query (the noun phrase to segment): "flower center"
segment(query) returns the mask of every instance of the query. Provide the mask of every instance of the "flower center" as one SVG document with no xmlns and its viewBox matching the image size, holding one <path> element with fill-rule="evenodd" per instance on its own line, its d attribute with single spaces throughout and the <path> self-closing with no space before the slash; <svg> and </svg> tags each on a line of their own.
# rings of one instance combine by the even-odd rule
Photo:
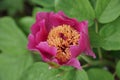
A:
<svg viewBox="0 0 120 80">
<path fill-rule="evenodd" d="M 50 46 L 53 46 L 57 48 L 57 53 L 55 57 L 60 63 L 64 63 L 68 61 L 69 59 L 70 61 L 71 56 L 70 49 L 70 45 L 78 45 L 78 41 L 80 37 L 80 35 L 77 30 L 73 29 L 71 26 L 67 25 L 63 25 L 55 27 L 53 29 L 52 28 L 50 32 L 49 32 L 47 41 Z"/>
</svg>

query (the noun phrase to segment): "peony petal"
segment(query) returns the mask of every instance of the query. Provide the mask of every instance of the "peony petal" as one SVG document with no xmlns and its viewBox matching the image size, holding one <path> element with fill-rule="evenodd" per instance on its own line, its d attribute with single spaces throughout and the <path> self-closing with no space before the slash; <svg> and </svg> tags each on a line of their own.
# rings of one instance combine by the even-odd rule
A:
<svg viewBox="0 0 120 80">
<path fill-rule="evenodd" d="M 90 43 L 87 35 L 86 34 L 81 32 L 80 34 L 80 38 L 79 43 L 78 45 L 71 45 L 70 48 L 71 54 L 73 59 L 74 58 L 75 58 L 83 52 L 85 52 L 85 54 L 91 56 L 95 58 L 95 55 L 92 50 L 90 46 Z"/>
<path fill-rule="evenodd" d="M 96 57 L 91 48 L 89 39 L 88 35 L 84 35 L 86 36 L 84 39 L 84 40 L 86 44 L 84 45 L 86 45 L 85 50 L 86 51 L 84 51 L 86 55 L 92 56 L 93 58 L 97 58 Z"/>
<path fill-rule="evenodd" d="M 83 53 L 84 51 L 85 53 L 85 54 L 93 57 L 94 59 L 96 57 L 91 48 L 89 39 L 88 35 L 84 34 L 86 33 L 81 33 L 80 48 L 83 48 L 81 49 Z"/>
<path fill-rule="evenodd" d="M 86 34 L 87 36 L 88 34 L 88 21 L 83 21 L 79 23 L 79 32 L 82 32 Z"/>
<path fill-rule="evenodd" d="M 36 44 L 35 39 L 33 34 L 29 34 L 28 39 L 29 40 L 28 45 L 28 49 L 31 50 L 36 50 Z"/>
<path fill-rule="evenodd" d="M 95 54 L 89 46 L 85 51 L 85 54 L 93 57 L 94 58 L 96 58 Z"/>
<path fill-rule="evenodd" d="M 67 17 L 64 13 L 63 11 L 60 11 L 56 14 L 60 14 L 59 15 Z"/>
<path fill-rule="evenodd" d="M 52 16 L 52 22 L 51 20 L 52 25 L 56 27 L 56 26 L 66 24 L 66 25 L 75 26 L 76 24 L 75 20 L 76 21 L 75 19 L 71 19 L 66 16 L 63 12 L 59 12 L 55 14 Z"/>
<path fill-rule="evenodd" d="M 70 18 L 65 15 L 63 11 L 59 11 L 58 14 L 62 16 L 64 19 L 65 20 L 68 22 L 64 23 L 69 25 L 75 29 L 79 31 L 79 26 L 80 28 L 79 22 L 74 18 Z"/>
<path fill-rule="evenodd" d="M 81 52 L 85 52 L 85 54 L 93 57 L 94 59 L 96 57 L 91 48 L 88 34 L 88 22 L 87 21 L 83 21 L 79 23 L 79 26 L 77 30 L 80 32 L 80 39 L 79 43 Z M 76 56 L 80 55 L 78 54 L 80 53 L 76 53 Z M 78 49 L 79 49 L 79 48 L 78 47 Z"/>
<path fill-rule="evenodd" d="M 36 37 L 36 42 L 39 43 L 42 41 L 45 41 L 47 38 L 48 34 L 45 24 L 45 20 L 43 20 L 39 23 L 40 29 L 41 30 L 37 32 Z"/>
<path fill-rule="evenodd" d="M 80 65 L 79 59 L 78 61 L 76 58 L 74 58 L 70 59 L 70 60 L 66 65 L 72 66 L 78 69 L 82 69 Z"/>
<path fill-rule="evenodd" d="M 37 24 L 40 22 L 36 22 L 36 23 L 32 25 L 31 30 L 32 34 L 35 35 L 40 29 L 39 25 Z"/>
<path fill-rule="evenodd" d="M 47 62 L 49 65 L 50 70 L 52 68 L 59 68 L 61 65 L 60 66 L 57 60 L 57 59 L 54 58 L 53 60 Z"/>
<path fill-rule="evenodd" d="M 50 23 L 49 22 L 49 15 L 54 13 L 52 12 L 49 13 L 45 12 L 38 12 L 36 16 L 36 20 L 35 24 L 33 24 L 31 28 L 32 34 L 34 34 L 34 35 L 39 31 L 41 26 L 38 24 L 42 21 L 45 20 L 46 23 L 44 24 L 47 26 L 48 29 Z M 46 24 L 47 24 L 48 25 L 46 25 Z"/>
<path fill-rule="evenodd" d="M 50 61 L 54 62 L 58 64 L 58 60 L 55 58 L 54 58 Z"/>
<path fill-rule="evenodd" d="M 56 56 L 57 50 L 55 47 L 50 47 L 47 42 L 42 42 L 40 43 L 39 44 L 37 47 L 39 51 L 40 51 L 42 56 L 43 56 L 43 58 L 48 58 L 46 59 L 52 60 L 53 57 L 54 59 L 55 54 Z M 43 60 L 44 60 L 45 59 L 43 59 Z"/>
<path fill-rule="evenodd" d="M 55 14 L 52 12 L 38 12 L 36 18 L 37 22 L 44 20 L 45 20 L 45 24 L 48 31 L 50 31 L 50 30 L 53 26 L 51 22 L 52 20 L 52 16 Z"/>
<path fill-rule="evenodd" d="M 72 57 L 72 58 L 76 58 L 81 52 L 80 50 L 80 46 L 72 45 L 70 46 L 70 50 Z"/>
<path fill-rule="evenodd" d="M 38 49 L 38 52 L 40 52 L 40 55 L 42 59 L 44 62 L 48 62 L 51 61 L 49 58 L 42 54 L 42 51 L 41 53 Z"/>
<path fill-rule="evenodd" d="M 38 12 L 36 16 L 36 19 L 38 22 L 42 20 L 48 20 L 50 15 L 54 15 L 54 13 L 52 12 Z"/>
<path fill-rule="evenodd" d="M 73 26 L 80 34 L 80 32 L 84 32 L 84 33 L 88 34 L 88 21 L 77 22 L 77 20 L 74 20 L 74 23 L 77 23 Z"/>
<path fill-rule="evenodd" d="M 78 23 L 76 19 L 72 19 L 67 17 L 62 11 L 61 11 L 57 13 L 49 12 L 51 13 L 41 12 L 37 13 L 37 18 L 36 16 L 37 22 L 42 20 L 45 19 L 46 27 L 47 25 L 47 29 L 49 32 L 52 27 L 56 27 L 60 25 L 66 24 L 71 26 L 72 27 L 76 28 L 78 26 L 76 26 Z"/>
<path fill-rule="evenodd" d="M 78 45 L 71 45 L 70 48 L 71 54 L 73 58 L 75 58 L 79 55 L 84 51 L 86 47 L 83 33 L 80 33 L 80 37 Z"/>
</svg>

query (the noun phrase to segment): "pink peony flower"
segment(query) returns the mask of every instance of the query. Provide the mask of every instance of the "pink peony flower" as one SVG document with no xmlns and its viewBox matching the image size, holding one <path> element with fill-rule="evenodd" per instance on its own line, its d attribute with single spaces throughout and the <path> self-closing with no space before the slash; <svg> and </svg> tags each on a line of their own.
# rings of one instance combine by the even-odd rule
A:
<svg viewBox="0 0 120 80">
<path fill-rule="evenodd" d="M 51 12 L 40 12 L 37 14 L 36 21 L 32 26 L 31 28 L 31 32 L 28 37 L 29 40 L 28 45 L 28 49 L 31 50 L 40 52 L 40 54 L 43 60 L 44 61 L 48 63 L 52 66 L 52 63 L 55 63 L 59 65 L 65 65 L 72 66 L 78 69 L 81 69 L 80 62 L 75 58 L 78 56 L 82 53 L 84 52 L 86 54 L 95 58 L 95 55 L 91 49 L 89 41 L 88 30 L 88 22 L 86 21 L 79 22 L 75 19 L 71 18 L 69 18 L 61 11 L 57 13 Z"/>
</svg>

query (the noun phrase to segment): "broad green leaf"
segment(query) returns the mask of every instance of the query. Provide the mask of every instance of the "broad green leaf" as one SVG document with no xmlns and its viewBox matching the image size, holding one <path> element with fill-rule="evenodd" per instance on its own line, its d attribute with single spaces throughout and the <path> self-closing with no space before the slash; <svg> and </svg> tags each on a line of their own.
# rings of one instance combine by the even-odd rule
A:
<svg viewBox="0 0 120 80">
<path fill-rule="evenodd" d="M 66 14 L 67 15 L 71 17 L 77 18 L 79 20 L 89 20 L 90 25 L 92 25 L 93 21 L 95 17 L 95 14 L 93 9 L 89 1 L 87 0 L 55 0 L 55 7 L 56 11 L 60 11 L 61 10 L 65 12 Z"/>
<path fill-rule="evenodd" d="M 76 80 L 89 80 L 88 77 L 87 73 L 83 70 L 77 70 L 76 73 Z"/>
<path fill-rule="evenodd" d="M 0 21 L 0 50 L 4 53 L 17 55 L 18 54 L 25 54 L 27 51 L 27 39 L 20 29 L 18 27 L 13 19 L 9 17 L 3 17 L 5 18 L 1 18 Z"/>
<path fill-rule="evenodd" d="M 95 12 L 96 12 L 96 17 L 97 17 L 99 22 L 103 23 L 107 23 L 112 21 L 116 19 L 116 18 L 120 16 L 120 0 L 97 0 Z"/>
<path fill-rule="evenodd" d="M 4 2 L 4 1 L 1 1 L 0 4 L 0 11 L 7 9 L 6 8 L 4 4 L 3 6 Z"/>
<path fill-rule="evenodd" d="M 94 69 L 90 69 L 89 68 L 88 73 L 89 80 L 114 80 L 114 79 L 113 75 L 109 72 L 105 70 L 101 69 L 93 68 Z"/>
<path fill-rule="evenodd" d="M 96 33 L 94 29 L 93 30 L 91 26 L 89 29 L 90 42 L 93 48 L 94 47 L 101 47 L 103 42 L 103 38 L 98 34 Z"/>
<path fill-rule="evenodd" d="M 117 62 L 116 71 L 117 75 L 120 79 L 120 59 L 118 63 Z"/>
<path fill-rule="evenodd" d="M 60 69 L 67 71 L 74 69 L 72 66 L 61 66 Z"/>
<path fill-rule="evenodd" d="M 22 11 L 24 6 L 24 0 L 2 0 L 0 3 L 0 10 L 7 10 L 9 14 L 9 15 L 13 15 L 18 11 Z"/>
<path fill-rule="evenodd" d="M 43 61 L 41 57 L 39 52 L 33 52 L 32 55 L 34 61 L 37 62 Z"/>
<path fill-rule="evenodd" d="M 54 7 L 54 0 L 31 0 L 32 2 L 41 6 L 46 7 Z"/>
<path fill-rule="evenodd" d="M 19 23 L 21 27 L 27 34 L 30 33 L 30 28 L 35 21 L 35 19 L 31 17 L 27 17 L 29 16 L 25 17 L 24 17 L 20 19 Z"/>
<path fill-rule="evenodd" d="M 59 79 L 58 74 L 59 76 L 59 71 L 56 69 L 51 69 L 47 68 L 49 67 L 46 63 L 40 62 L 38 62 L 34 64 L 27 70 L 26 71 L 23 75 L 21 79 L 19 80 L 58 80 Z"/>
<path fill-rule="evenodd" d="M 74 70 L 71 70 L 65 73 L 63 77 L 62 75 L 62 80 L 88 80 L 88 78 L 87 73 L 83 70 L 78 70 L 72 69 Z"/>
<path fill-rule="evenodd" d="M 29 66 L 31 66 L 33 62 L 32 58 L 30 54 L 26 54 L 18 56 L 16 56 L 5 54 L 0 54 L 0 80 L 19 80 L 22 75 Z"/>
<path fill-rule="evenodd" d="M 120 50 L 120 16 L 119 18 L 115 20 L 115 21 L 105 25 L 105 27 L 104 25 L 100 31 L 100 37 L 101 35 L 104 39 L 104 43 L 103 41 L 102 48 L 104 48 L 106 50 Z"/>
<path fill-rule="evenodd" d="M 54 69 L 48 69 L 48 65 L 46 63 L 38 62 L 36 63 L 29 68 L 22 77 L 21 80 L 88 80 L 88 77 L 85 71 L 83 70 L 77 70 L 73 69 L 69 71 L 70 70 L 62 71 L 64 70 Z"/>
<path fill-rule="evenodd" d="M 98 0 L 89 0 L 91 4 L 93 7 L 94 8 L 95 8 L 96 2 Z"/>
</svg>

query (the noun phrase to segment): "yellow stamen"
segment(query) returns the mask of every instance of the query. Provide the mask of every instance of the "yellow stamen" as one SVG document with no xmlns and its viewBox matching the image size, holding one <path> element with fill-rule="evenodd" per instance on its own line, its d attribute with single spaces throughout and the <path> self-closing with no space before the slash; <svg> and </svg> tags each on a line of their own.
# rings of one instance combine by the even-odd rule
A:
<svg viewBox="0 0 120 80">
<path fill-rule="evenodd" d="M 63 63 L 68 61 L 71 57 L 71 54 L 69 48 L 70 50 L 70 45 L 78 45 L 78 41 L 80 37 L 80 34 L 75 29 L 68 25 L 63 25 L 55 27 L 53 29 L 52 28 L 50 32 L 49 32 L 47 41 L 50 46 L 53 46 L 57 48 L 57 53 L 55 57 L 58 61 Z"/>
</svg>

